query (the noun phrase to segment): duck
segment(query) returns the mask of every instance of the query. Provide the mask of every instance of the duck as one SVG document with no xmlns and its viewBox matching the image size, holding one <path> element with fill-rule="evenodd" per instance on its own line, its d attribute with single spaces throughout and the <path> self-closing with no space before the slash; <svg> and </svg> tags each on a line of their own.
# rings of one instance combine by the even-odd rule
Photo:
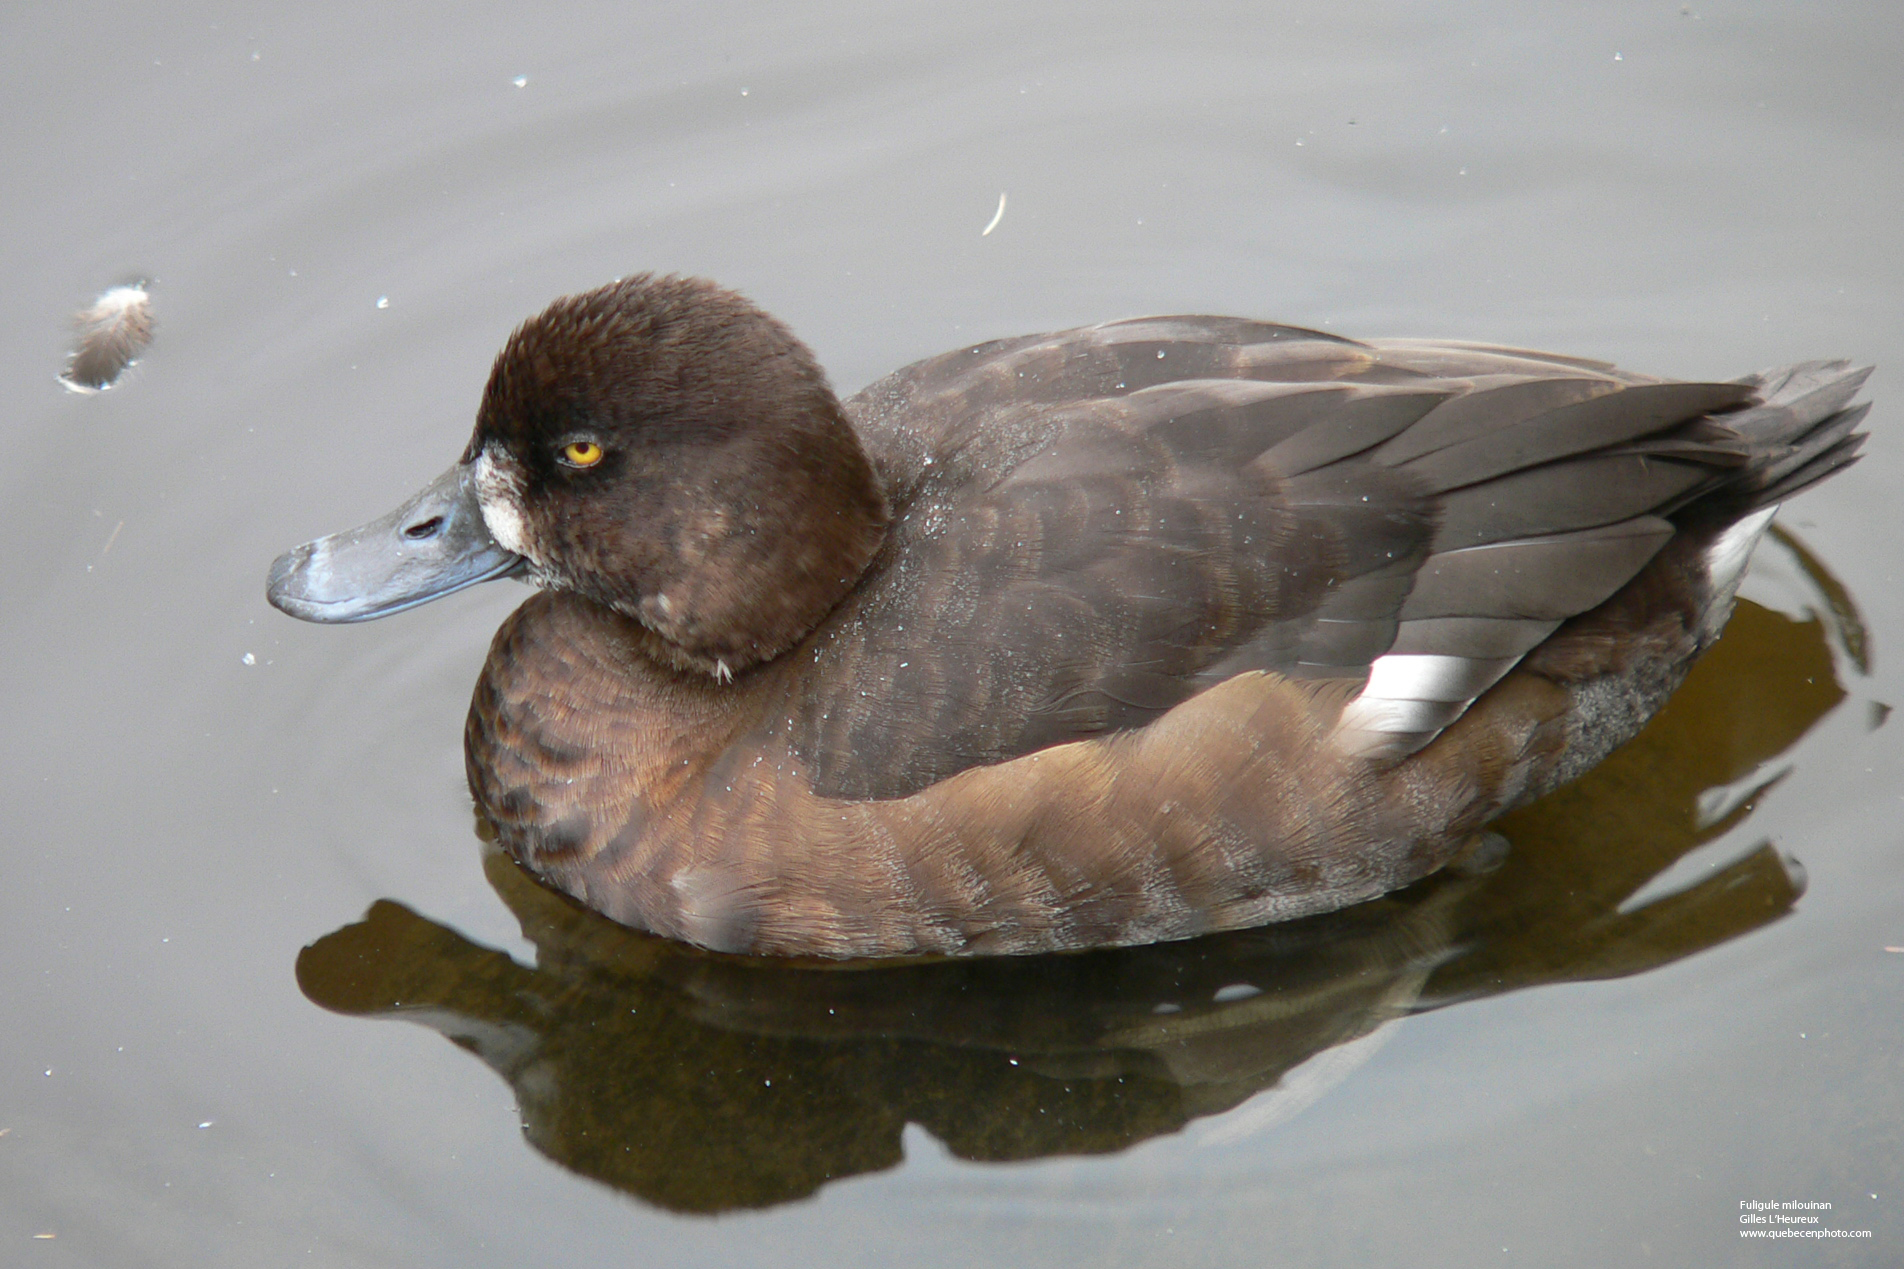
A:
<svg viewBox="0 0 1904 1269">
<path fill-rule="evenodd" d="M 1639 731 L 1723 628 L 1750 554 L 1780 503 L 1855 461 L 1868 367 L 1812 360 L 1722 383 L 1664 380 L 1583 358 L 1479 343 L 1348 337 L 1241 317 L 1157 316 L 980 343 L 910 364 L 841 401 L 808 347 L 741 294 L 696 277 L 644 273 L 561 299 L 514 330 L 493 364 L 468 445 L 452 468 L 387 517 L 289 550 L 271 566 L 266 597 L 288 615 L 323 623 L 376 619 L 493 578 L 518 577 L 538 588 L 496 631 L 463 737 L 471 796 L 502 848 L 542 882 L 616 922 L 721 953 L 839 959 L 1046 953 L 1177 940 L 1337 910 L 1401 888 L 1472 856 L 1490 820 L 1582 774 Z"/>
</svg>

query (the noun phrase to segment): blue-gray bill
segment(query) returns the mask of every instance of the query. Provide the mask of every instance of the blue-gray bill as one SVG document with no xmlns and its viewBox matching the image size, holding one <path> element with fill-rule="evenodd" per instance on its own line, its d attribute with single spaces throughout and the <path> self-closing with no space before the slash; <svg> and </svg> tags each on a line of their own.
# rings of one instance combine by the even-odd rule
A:
<svg viewBox="0 0 1904 1269">
<path fill-rule="evenodd" d="M 366 621 L 395 613 L 478 583 L 519 572 L 525 561 L 496 542 L 487 529 L 476 494 L 474 462 L 451 468 L 397 510 L 366 525 L 298 546 L 279 557 L 271 567 L 267 589 L 268 602 L 290 615 L 313 622 L 342 623 Z"/>
</svg>

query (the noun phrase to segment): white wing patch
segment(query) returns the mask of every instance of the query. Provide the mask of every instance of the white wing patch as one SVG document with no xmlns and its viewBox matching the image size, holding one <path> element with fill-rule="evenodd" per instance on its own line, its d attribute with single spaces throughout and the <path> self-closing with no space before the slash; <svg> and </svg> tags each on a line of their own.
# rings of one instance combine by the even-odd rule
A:
<svg viewBox="0 0 1904 1269">
<path fill-rule="evenodd" d="M 1387 654 L 1371 663 L 1369 679 L 1362 696 L 1446 702 L 1471 700 L 1505 673 L 1519 658 L 1480 659 L 1453 655 L 1423 654 Z"/>
<path fill-rule="evenodd" d="M 1371 665 L 1368 680 L 1361 693 L 1344 708 L 1336 735 L 1337 743 L 1349 752 L 1368 757 L 1398 756 L 1413 752 L 1461 716 L 1471 702 L 1508 672 L 1521 657 L 1477 658 L 1436 654 L 1389 654 L 1377 658 Z"/>
</svg>

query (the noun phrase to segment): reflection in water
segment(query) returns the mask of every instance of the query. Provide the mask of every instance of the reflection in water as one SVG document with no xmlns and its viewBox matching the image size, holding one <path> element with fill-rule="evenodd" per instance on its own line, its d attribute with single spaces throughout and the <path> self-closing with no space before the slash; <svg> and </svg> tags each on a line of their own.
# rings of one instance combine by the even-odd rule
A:
<svg viewBox="0 0 1904 1269">
<path fill-rule="evenodd" d="M 1725 635 L 1645 732 L 1589 775 L 1495 825 L 1512 847 L 1495 871 L 1451 870 L 1401 892 L 1327 916 L 1169 945 L 1057 956 L 856 967 L 767 962 L 707 953 L 622 928 L 541 887 L 498 851 L 486 853 L 487 875 L 539 952 L 532 969 L 389 901 L 304 950 L 296 968 L 306 995 L 336 1012 L 420 1021 L 478 1055 L 512 1085 L 530 1141 L 562 1165 L 671 1209 L 700 1212 L 772 1205 L 812 1194 L 830 1180 L 894 1166 L 904 1125 L 918 1122 L 964 1159 L 997 1160 L 1114 1151 L 1241 1104 L 1307 1060 L 1410 1012 L 1539 984 L 1636 974 L 1735 937 L 1784 915 L 1803 884 L 1768 843 L 1648 902 L 1649 882 L 1745 819 L 1780 773 L 1770 764 L 1842 698 L 1830 640 L 1862 669 L 1864 645 L 1849 599 L 1790 538 L 1780 538 L 1805 577 L 1816 616 L 1794 618 L 1742 601 Z"/>
</svg>

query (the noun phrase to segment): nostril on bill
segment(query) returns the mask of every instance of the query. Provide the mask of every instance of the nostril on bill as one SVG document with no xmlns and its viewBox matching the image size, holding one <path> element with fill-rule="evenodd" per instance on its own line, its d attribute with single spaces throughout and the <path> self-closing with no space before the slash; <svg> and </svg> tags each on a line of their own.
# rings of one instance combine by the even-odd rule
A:
<svg viewBox="0 0 1904 1269">
<path fill-rule="evenodd" d="M 433 536 L 440 530 L 444 519 L 440 516 L 433 517 L 409 526 L 404 529 L 405 536 L 412 540 L 423 540 Z"/>
</svg>

